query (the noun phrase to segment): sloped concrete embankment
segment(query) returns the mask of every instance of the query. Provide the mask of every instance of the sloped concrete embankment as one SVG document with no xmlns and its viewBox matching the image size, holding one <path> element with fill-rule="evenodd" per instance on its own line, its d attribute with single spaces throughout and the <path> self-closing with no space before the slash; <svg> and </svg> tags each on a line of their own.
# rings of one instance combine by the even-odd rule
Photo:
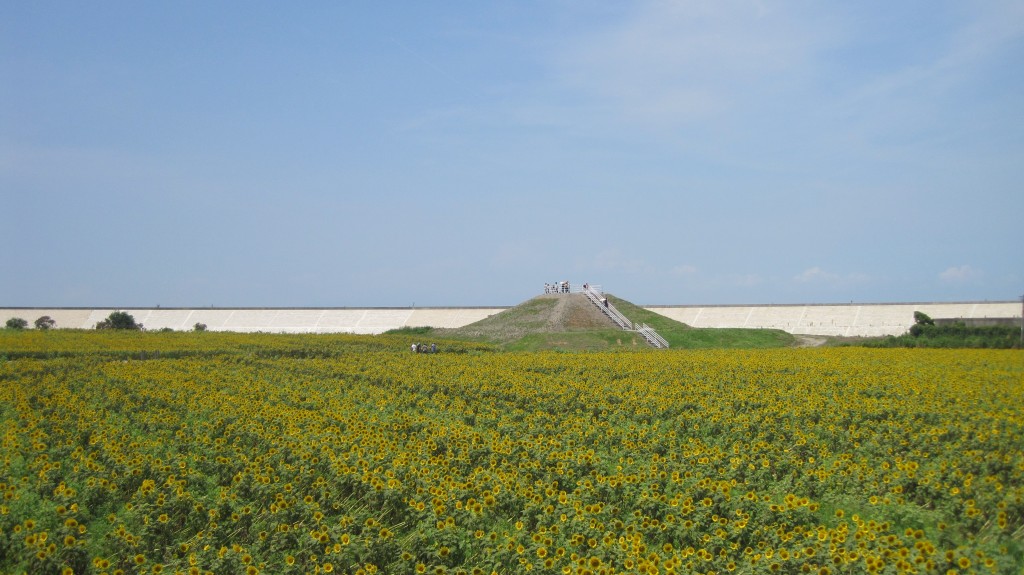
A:
<svg viewBox="0 0 1024 575">
<path fill-rule="evenodd" d="M 806 305 L 687 306 L 644 306 L 649 310 L 697 328 L 761 328 L 778 329 L 795 334 L 822 336 L 881 336 L 903 334 L 914 322 L 914 311 L 921 311 L 936 319 L 965 319 L 1008 318 L 1019 323 L 1021 315 L 1021 303 L 1016 301 L 993 302 Z M 196 323 L 205 324 L 210 331 L 291 333 L 342 333 L 375 334 L 402 327 L 422 327 L 459 328 L 487 318 L 510 308 L 494 307 L 408 308 L 122 308 L 148 329 L 191 330 Z M 16 316 L 27 320 L 31 326 L 37 318 L 46 315 L 54 319 L 58 328 L 91 329 L 112 312 L 115 308 L 0 308 L 0 321 Z"/>
</svg>

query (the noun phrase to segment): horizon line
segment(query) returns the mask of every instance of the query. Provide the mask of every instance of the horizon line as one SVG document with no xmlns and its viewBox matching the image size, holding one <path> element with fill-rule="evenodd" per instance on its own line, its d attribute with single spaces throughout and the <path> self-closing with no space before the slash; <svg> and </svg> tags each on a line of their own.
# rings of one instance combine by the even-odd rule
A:
<svg viewBox="0 0 1024 575">
<path fill-rule="evenodd" d="M 43 309 L 52 310 L 229 310 L 394 310 L 417 309 L 508 309 L 521 304 L 512 305 L 451 305 L 429 306 L 253 306 L 160 306 L 97 306 L 0 306 L 0 309 L 21 310 Z M 922 301 L 886 302 L 870 301 L 860 302 L 856 301 L 823 303 L 740 303 L 716 304 L 632 304 L 645 308 L 716 307 L 789 307 L 812 306 L 845 306 L 868 305 L 876 306 L 899 305 L 941 305 L 964 304 L 1004 304 L 1017 303 L 1022 300 L 985 300 Z M 538 294 L 557 296 L 574 294 Z"/>
</svg>

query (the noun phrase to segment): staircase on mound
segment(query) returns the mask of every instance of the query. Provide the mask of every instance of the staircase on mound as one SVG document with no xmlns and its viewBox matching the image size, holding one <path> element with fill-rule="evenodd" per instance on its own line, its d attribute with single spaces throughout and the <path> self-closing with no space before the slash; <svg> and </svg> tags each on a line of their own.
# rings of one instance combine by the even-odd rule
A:
<svg viewBox="0 0 1024 575">
<path fill-rule="evenodd" d="M 627 318 L 612 304 L 605 297 L 599 286 L 585 285 L 581 292 L 608 317 L 624 330 L 636 332 L 642 336 L 648 344 L 657 349 L 665 349 L 669 348 L 668 342 L 653 329 L 645 323 L 635 324 Z"/>
</svg>

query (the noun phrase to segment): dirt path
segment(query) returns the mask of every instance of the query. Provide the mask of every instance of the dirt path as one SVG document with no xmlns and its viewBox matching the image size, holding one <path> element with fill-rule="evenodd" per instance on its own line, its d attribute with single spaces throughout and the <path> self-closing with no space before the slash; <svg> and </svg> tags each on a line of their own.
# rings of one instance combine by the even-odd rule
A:
<svg viewBox="0 0 1024 575">
<path fill-rule="evenodd" d="M 439 329 L 435 331 L 441 338 L 447 334 L 457 337 L 486 338 L 493 341 L 510 341 L 521 338 L 529 333 L 555 333 L 559 332 L 614 328 L 618 327 L 582 294 L 548 294 L 533 298 L 527 302 L 465 327 L 454 329 Z"/>
<path fill-rule="evenodd" d="M 826 343 L 828 339 L 824 336 L 808 335 L 802 334 L 793 334 L 797 340 L 796 347 L 817 347 Z"/>
<path fill-rule="evenodd" d="M 557 301 L 548 323 L 549 331 L 557 332 L 578 329 L 605 329 L 618 326 L 606 316 L 583 294 L 566 294 L 553 296 Z"/>
</svg>

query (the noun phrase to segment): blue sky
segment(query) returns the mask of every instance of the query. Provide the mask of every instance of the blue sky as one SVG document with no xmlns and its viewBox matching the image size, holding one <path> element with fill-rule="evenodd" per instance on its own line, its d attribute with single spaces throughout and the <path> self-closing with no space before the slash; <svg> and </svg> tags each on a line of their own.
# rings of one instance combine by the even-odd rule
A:
<svg viewBox="0 0 1024 575">
<path fill-rule="evenodd" d="M 965 2 L 555 1 L 547 2 L 311 2 L 299 4 L 243 2 L 7 2 L 0 25 L 0 306 L 408 306 L 515 305 L 539 293 L 547 281 L 588 281 L 638 304 L 812 303 L 1009 300 L 1024 292 L 1024 2 Z"/>
</svg>

